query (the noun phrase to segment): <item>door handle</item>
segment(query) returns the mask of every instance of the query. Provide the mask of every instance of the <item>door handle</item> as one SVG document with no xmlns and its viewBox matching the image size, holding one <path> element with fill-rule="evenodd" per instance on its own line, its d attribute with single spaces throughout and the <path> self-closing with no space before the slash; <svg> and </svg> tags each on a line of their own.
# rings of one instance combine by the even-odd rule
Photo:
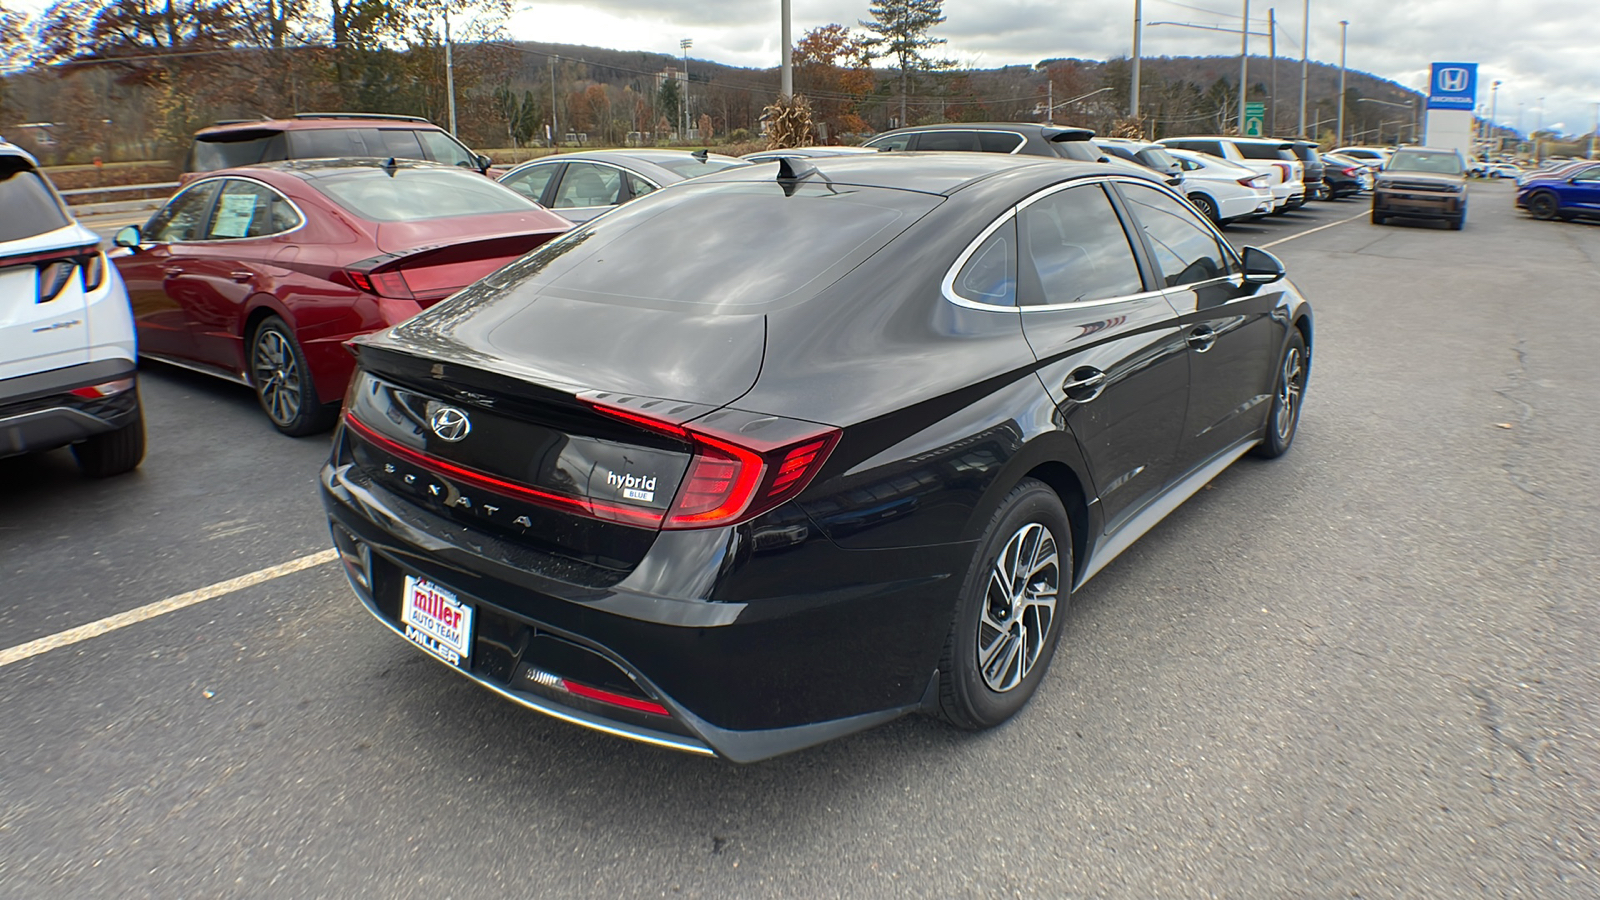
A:
<svg viewBox="0 0 1600 900">
<path fill-rule="evenodd" d="M 1186 340 L 1189 346 L 1199 352 L 1204 352 L 1210 349 L 1217 339 L 1218 335 L 1215 331 L 1207 327 L 1200 327 L 1190 333 Z"/>
<path fill-rule="evenodd" d="M 1082 402 L 1086 402 L 1095 398 L 1101 392 L 1107 379 L 1103 371 L 1088 366 L 1073 371 L 1062 385 L 1062 389 L 1068 398 Z"/>
<path fill-rule="evenodd" d="M 245 283 L 250 281 L 253 277 L 253 273 L 248 271 L 234 271 L 230 273 L 230 278 L 234 281 L 240 283 Z"/>
<path fill-rule="evenodd" d="M 182 275 L 185 271 L 183 267 L 179 266 L 170 266 L 164 267 L 163 271 L 168 275 Z"/>
</svg>

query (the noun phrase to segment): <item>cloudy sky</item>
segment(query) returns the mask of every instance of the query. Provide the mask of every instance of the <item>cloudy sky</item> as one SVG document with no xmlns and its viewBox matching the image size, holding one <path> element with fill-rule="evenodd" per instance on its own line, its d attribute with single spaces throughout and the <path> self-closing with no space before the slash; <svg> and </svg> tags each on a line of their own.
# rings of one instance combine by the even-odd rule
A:
<svg viewBox="0 0 1600 900">
<path fill-rule="evenodd" d="M 1600 2 L 1593 0 L 1409 0 L 1310 0 L 1310 57 L 1337 65 L 1341 19 L 1349 20 L 1347 64 L 1424 91 L 1431 61 L 1463 61 L 1480 63 L 1480 99 L 1487 115 L 1491 82 L 1501 79 L 1496 119 L 1515 128 L 1520 111 L 1524 131 L 1543 125 L 1572 133 L 1589 132 L 1600 96 Z M 689 57 L 742 66 L 777 66 L 779 58 L 779 0 L 587 0 L 581 3 L 525 2 L 511 23 L 511 32 L 520 39 L 677 53 L 680 37 L 695 41 Z M 1131 53 L 1134 0 L 944 0 L 945 22 L 932 33 L 948 40 L 946 55 L 977 67 L 1033 63 L 1052 56 L 1103 59 Z M 1143 0 L 1145 55 L 1237 55 L 1239 35 L 1152 23 L 1221 24 L 1237 30 L 1243 0 Z M 794 38 L 814 27 L 834 22 L 852 26 L 868 15 L 869 0 L 791 0 Z M 1299 58 L 1305 0 L 1251 0 L 1252 31 L 1265 31 L 1268 6 L 1275 6 L 1279 23 L 1279 54 Z M 1251 53 L 1266 55 L 1266 38 L 1252 38 Z"/>
</svg>

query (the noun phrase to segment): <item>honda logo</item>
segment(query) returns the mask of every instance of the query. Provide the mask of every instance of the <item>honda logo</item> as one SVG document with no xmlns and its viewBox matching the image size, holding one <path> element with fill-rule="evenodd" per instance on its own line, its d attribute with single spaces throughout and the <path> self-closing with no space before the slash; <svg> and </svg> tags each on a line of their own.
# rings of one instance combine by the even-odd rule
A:
<svg viewBox="0 0 1600 900">
<path fill-rule="evenodd" d="M 1469 70 L 1461 67 L 1450 67 L 1438 69 L 1436 77 L 1436 87 L 1439 92 L 1445 94 L 1461 94 L 1467 91 L 1471 79 Z"/>
<path fill-rule="evenodd" d="M 430 416 L 430 429 L 441 439 L 448 442 L 457 442 L 465 438 L 471 432 L 471 422 L 463 410 L 443 405 Z"/>
</svg>

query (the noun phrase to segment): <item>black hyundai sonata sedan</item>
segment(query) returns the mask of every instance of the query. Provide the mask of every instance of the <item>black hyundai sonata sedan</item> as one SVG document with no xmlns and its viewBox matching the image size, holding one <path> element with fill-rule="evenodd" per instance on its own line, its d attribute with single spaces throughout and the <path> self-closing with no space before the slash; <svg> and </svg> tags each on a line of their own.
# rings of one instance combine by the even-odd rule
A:
<svg viewBox="0 0 1600 900">
<path fill-rule="evenodd" d="M 616 735 L 748 763 L 923 711 L 970 730 L 998 725 L 1018 711 L 1038 686 L 1055 652 L 1071 593 L 1240 455 L 1280 456 L 1295 436 L 1312 350 L 1312 310 L 1266 251 L 1240 252 L 1167 187 L 1100 164 L 985 154 L 910 154 L 780 162 L 717 173 L 647 196 L 577 229 L 406 322 L 355 342 L 359 365 L 321 484 L 334 538 L 360 601 L 388 627 L 474 681 L 529 708 Z"/>
</svg>

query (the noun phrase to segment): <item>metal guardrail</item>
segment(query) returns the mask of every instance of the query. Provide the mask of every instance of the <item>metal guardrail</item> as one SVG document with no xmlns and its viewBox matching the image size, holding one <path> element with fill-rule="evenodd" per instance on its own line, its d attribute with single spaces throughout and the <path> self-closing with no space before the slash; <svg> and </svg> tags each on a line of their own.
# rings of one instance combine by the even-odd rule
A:
<svg viewBox="0 0 1600 900">
<path fill-rule="evenodd" d="M 65 198 L 80 196 L 134 192 L 169 190 L 174 190 L 179 186 L 179 182 L 152 183 L 132 185 L 110 186 L 82 188 L 58 191 Z"/>
</svg>

